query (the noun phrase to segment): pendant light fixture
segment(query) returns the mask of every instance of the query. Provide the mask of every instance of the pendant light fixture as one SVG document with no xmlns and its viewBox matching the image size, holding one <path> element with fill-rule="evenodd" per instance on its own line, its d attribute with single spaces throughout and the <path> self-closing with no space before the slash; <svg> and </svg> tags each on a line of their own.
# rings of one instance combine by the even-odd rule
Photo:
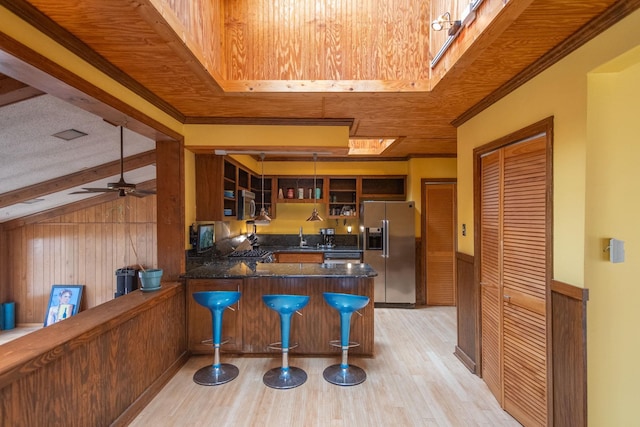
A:
<svg viewBox="0 0 640 427">
<path fill-rule="evenodd" d="M 262 192 L 262 202 L 260 211 L 258 216 L 254 218 L 254 223 L 257 225 L 269 225 L 272 219 L 268 216 L 264 206 L 264 163 L 265 153 L 260 153 L 262 168 L 261 186 Z"/>
<path fill-rule="evenodd" d="M 317 198 L 315 189 L 317 188 L 316 185 L 316 180 L 317 176 L 316 172 L 317 154 L 318 153 L 314 153 L 313 155 L 314 163 L 314 189 L 312 195 L 313 193 L 314 201 L 314 207 L 311 216 L 305 221 L 324 221 L 319 215 L 319 214 L 316 207 Z"/>
</svg>

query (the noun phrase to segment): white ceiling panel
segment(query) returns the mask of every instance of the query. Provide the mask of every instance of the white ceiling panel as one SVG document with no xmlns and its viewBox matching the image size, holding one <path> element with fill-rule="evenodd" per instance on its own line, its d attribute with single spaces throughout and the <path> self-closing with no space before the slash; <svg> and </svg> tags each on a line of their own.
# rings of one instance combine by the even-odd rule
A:
<svg viewBox="0 0 640 427">
<path fill-rule="evenodd" d="M 50 95 L 43 95 L 0 108 L 0 194 L 114 161 L 120 159 L 120 129 L 104 121 L 99 117 L 74 106 Z M 125 129 L 124 134 L 124 157 L 155 149 L 155 141 Z M 68 129 L 74 129 L 89 134 L 68 142 L 51 135 Z"/>
</svg>

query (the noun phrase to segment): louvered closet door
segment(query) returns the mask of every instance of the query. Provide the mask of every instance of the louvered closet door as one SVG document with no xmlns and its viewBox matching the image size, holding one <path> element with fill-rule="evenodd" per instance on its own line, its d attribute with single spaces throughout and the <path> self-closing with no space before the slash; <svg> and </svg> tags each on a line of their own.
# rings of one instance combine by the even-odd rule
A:
<svg viewBox="0 0 640 427">
<path fill-rule="evenodd" d="M 498 401 L 502 404 L 501 354 L 502 350 L 501 341 L 501 267 L 500 262 L 501 220 L 500 216 L 501 206 L 501 150 L 485 155 L 481 160 L 481 219 L 480 223 L 481 251 L 480 286 L 481 308 L 482 376 L 487 385 Z"/>
<path fill-rule="evenodd" d="M 435 183 L 427 183 L 425 190 L 426 220 L 427 233 L 426 246 L 426 305 L 455 305 L 455 220 L 455 184 Z"/>
<path fill-rule="evenodd" d="M 503 360 L 504 408 L 525 426 L 547 425 L 547 343 L 546 336 L 547 220 L 547 205 L 546 136 L 541 137 L 504 147 L 503 220 L 502 293 L 503 299 Z"/>
</svg>

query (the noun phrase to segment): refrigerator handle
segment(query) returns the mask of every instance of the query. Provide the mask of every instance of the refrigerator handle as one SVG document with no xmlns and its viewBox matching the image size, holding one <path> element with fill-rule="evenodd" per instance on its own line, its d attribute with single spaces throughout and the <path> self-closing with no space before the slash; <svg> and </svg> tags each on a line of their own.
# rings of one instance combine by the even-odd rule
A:
<svg viewBox="0 0 640 427">
<path fill-rule="evenodd" d="M 388 258 L 390 253 L 389 246 L 389 220 L 383 220 L 383 257 Z"/>
</svg>

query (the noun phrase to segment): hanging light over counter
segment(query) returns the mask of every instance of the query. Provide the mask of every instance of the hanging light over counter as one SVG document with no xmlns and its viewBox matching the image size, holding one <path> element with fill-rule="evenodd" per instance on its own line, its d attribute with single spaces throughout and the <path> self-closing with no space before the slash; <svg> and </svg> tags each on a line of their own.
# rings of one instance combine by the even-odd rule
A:
<svg viewBox="0 0 640 427">
<path fill-rule="evenodd" d="M 315 192 L 315 188 L 317 188 L 316 180 L 317 176 L 316 169 L 317 157 L 317 153 L 313 153 L 314 165 L 314 207 L 311 216 L 305 221 L 325 221 L 320 216 L 317 210 L 316 205 L 317 201 L 317 197 Z"/>
<path fill-rule="evenodd" d="M 272 219 L 268 215 L 264 207 L 264 163 L 265 153 L 260 153 L 261 162 L 262 168 L 261 187 L 262 191 L 262 202 L 260 211 L 258 215 L 254 219 L 255 225 L 269 225 Z"/>
</svg>

